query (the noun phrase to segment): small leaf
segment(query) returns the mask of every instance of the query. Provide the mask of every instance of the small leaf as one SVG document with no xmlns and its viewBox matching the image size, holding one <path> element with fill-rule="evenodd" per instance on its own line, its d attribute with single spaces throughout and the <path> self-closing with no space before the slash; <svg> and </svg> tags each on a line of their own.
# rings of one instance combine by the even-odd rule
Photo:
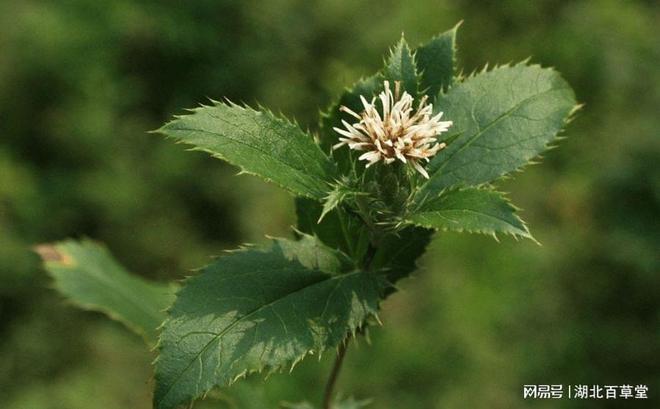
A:
<svg viewBox="0 0 660 409">
<path fill-rule="evenodd" d="M 381 279 L 374 274 L 354 270 L 343 274 L 329 274 L 320 270 L 329 264 L 337 266 L 340 262 L 328 263 L 327 259 L 333 252 L 311 239 L 295 242 L 278 238 L 269 248 L 249 248 L 236 251 L 218 259 L 202 270 L 200 275 L 190 279 L 179 293 L 164 327 L 160 340 L 160 355 L 156 364 L 155 409 L 170 409 L 204 394 L 216 386 L 227 386 L 239 377 L 261 370 L 275 371 L 287 365 L 293 365 L 308 354 L 335 348 L 350 334 L 363 325 L 365 319 L 376 314 L 381 290 Z"/>
<path fill-rule="evenodd" d="M 42 257 L 45 268 L 55 281 L 55 287 L 75 304 L 85 309 L 99 311 L 120 322 L 143 337 L 151 345 L 155 344 L 157 336 L 157 329 L 165 319 L 165 309 L 169 307 L 174 300 L 175 286 L 150 282 L 127 272 L 111 255 L 103 246 L 87 240 L 79 242 L 68 240 L 61 242 L 37 246 L 35 250 Z"/>
<path fill-rule="evenodd" d="M 336 170 L 334 165 L 309 135 L 302 131 L 298 126 L 267 112 L 256 111 L 248 107 L 214 102 L 213 106 L 204 106 L 194 109 L 191 114 L 179 116 L 157 131 L 174 138 L 181 142 L 195 146 L 194 150 L 204 151 L 240 167 L 244 172 L 254 174 L 279 185 L 296 195 L 319 199 L 324 196 L 330 182 L 336 177 Z"/>
<path fill-rule="evenodd" d="M 351 185 L 350 179 L 346 177 L 342 177 L 337 182 L 333 183 L 332 190 L 331 189 L 322 201 L 323 203 L 321 215 L 319 216 L 318 223 L 320 223 L 327 214 L 338 207 L 342 203 L 346 201 L 354 200 L 357 196 L 364 195 L 364 193 L 357 191 L 357 189 Z"/>
<path fill-rule="evenodd" d="M 405 218 L 409 222 L 423 227 L 460 232 L 464 231 L 494 235 L 498 232 L 533 239 L 524 223 L 516 214 L 516 208 L 500 193 L 489 189 L 467 188 L 447 191 L 423 204 L 420 209 Z"/>
<path fill-rule="evenodd" d="M 434 97 L 442 90 L 447 90 L 451 83 L 452 85 L 455 69 L 456 34 L 461 22 L 453 28 L 433 38 L 428 42 L 417 48 L 415 53 L 417 65 L 421 78 L 420 89 L 428 95 Z"/>
<path fill-rule="evenodd" d="M 395 82 L 400 82 L 402 91 L 406 91 L 415 98 L 418 94 L 419 87 L 419 83 L 415 59 L 408 45 L 403 37 L 402 37 L 398 44 L 392 49 L 390 54 L 386 61 L 383 73 L 384 79 L 390 81 L 393 88 Z"/>
<path fill-rule="evenodd" d="M 347 186 L 341 183 L 336 183 L 331 190 L 323 200 L 322 211 L 320 215 L 317 223 L 320 223 L 325 216 L 331 211 L 335 209 L 346 197 L 352 193 Z"/>
<path fill-rule="evenodd" d="M 566 82 L 553 69 L 544 69 L 537 65 L 529 66 L 522 63 L 511 67 L 505 66 L 479 74 L 451 87 L 447 93 L 438 95 L 434 105 L 435 110 L 444 112 L 444 119 L 454 121 L 445 139 L 450 139 L 458 135 L 445 149 L 436 155 L 427 168 L 432 178 L 422 187 L 422 195 L 456 185 L 478 185 L 491 181 L 518 169 L 525 165 L 547 148 L 554 139 L 576 107 L 574 93 Z"/>
<path fill-rule="evenodd" d="M 324 198 L 323 202 L 322 211 L 317 222 L 319 224 L 328 213 L 336 208 L 341 203 L 345 196 L 342 191 L 334 189 Z"/>
</svg>

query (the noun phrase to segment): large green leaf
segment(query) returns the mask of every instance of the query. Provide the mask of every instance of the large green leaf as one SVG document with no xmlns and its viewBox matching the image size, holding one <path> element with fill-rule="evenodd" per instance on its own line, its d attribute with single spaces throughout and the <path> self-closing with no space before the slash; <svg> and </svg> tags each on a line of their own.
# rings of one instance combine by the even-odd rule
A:
<svg viewBox="0 0 660 409">
<path fill-rule="evenodd" d="M 460 232 L 464 231 L 494 235 L 500 233 L 532 238 L 525 224 L 516 214 L 516 208 L 504 197 L 502 193 L 487 189 L 465 188 L 445 192 L 423 203 L 419 209 L 406 217 L 407 221 L 416 225 L 430 228 Z"/>
<path fill-rule="evenodd" d="M 178 116 L 157 131 L 184 143 L 193 145 L 195 150 L 202 150 L 240 167 L 244 172 L 254 174 L 275 183 L 297 195 L 319 199 L 323 197 L 328 189 L 328 183 L 332 182 L 336 176 L 335 166 L 320 149 L 311 136 L 302 131 L 298 126 L 267 112 L 256 111 L 248 107 L 214 102 L 213 106 L 203 106 L 192 110 L 191 114 Z"/>
<path fill-rule="evenodd" d="M 442 90 L 447 90 L 452 83 L 455 69 L 456 33 L 460 25 L 460 23 L 453 28 L 433 38 L 428 42 L 417 48 L 415 54 L 417 67 L 421 77 L 420 86 L 420 90 L 425 92 L 428 95 L 434 97 Z"/>
<path fill-rule="evenodd" d="M 400 82 L 401 90 L 406 91 L 414 97 L 417 97 L 419 86 L 419 80 L 414 55 L 403 37 L 402 37 L 398 44 L 392 49 L 390 54 L 385 63 L 383 74 L 384 79 L 390 81 L 392 88 L 395 82 Z"/>
<path fill-rule="evenodd" d="M 535 65 L 529 66 L 523 63 L 513 66 L 505 66 L 470 77 L 460 84 L 456 84 L 445 94 L 441 94 L 435 99 L 434 110 L 444 112 L 444 119 L 451 120 L 453 125 L 444 139 L 452 142 L 435 157 L 427 167 L 431 177 L 424 187 L 422 194 L 456 185 L 476 185 L 491 181 L 520 168 L 547 148 L 562 128 L 576 105 L 573 91 L 556 71 Z"/>
<path fill-rule="evenodd" d="M 267 248 L 249 248 L 236 251 L 220 258 L 202 270 L 201 274 L 189 280 L 180 292 L 164 326 L 160 341 L 160 355 L 156 364 L 155 408 L 169 409 L 200 396 L 216 386 L 227 386 L 237 378 L 252 372 L 264 370 L 273 371 L 288 365 L 293 365 L 309 353 L 320 353 L 327 349 L 337 347 L 344 338 L 361 326 L 366 318 L 376 314 L 382 286 L 380 276 L 355 270 L 340 274 L 336 269 L 341 263 L 327 261 L 336 253 L 311 239 L 295 242 L 279 239 Z M 329 274 L 319 269 L 332 266 Z"/>
<path fill-rule="evenodd" d="M 38 246 L 36 250 L 42 258 L 46 269 L 54 279 L 55 287 L 64 295 L 77 305 L 85 309 L 99 311 L 124 324 L 130 329 L 143 336 L 149 344 L 155 344 L 157 337 L 157 329 L 165 319 L 165 309 L 173 303 L 176 286 L 150 282 L 129 273 L 119 264 L 103 246 L 88 240 L 78 242 L 70 240 L 66 241 Z"/>
</svg>

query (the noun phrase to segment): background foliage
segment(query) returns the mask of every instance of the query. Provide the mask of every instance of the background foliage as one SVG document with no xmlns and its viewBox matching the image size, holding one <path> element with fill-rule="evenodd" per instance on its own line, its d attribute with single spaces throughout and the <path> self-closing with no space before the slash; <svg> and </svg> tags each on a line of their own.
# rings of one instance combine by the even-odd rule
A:
<svg viewBox="0 0 660 409">
<path fill-rule="evenodd" d="M 371 331 L 372 345 L 351 349 L 339 387 L 361 397 L 376 396 L 374 408 L 413 407 L 427 408 L 620 407 L 621 402 L 523 401 L 520 396 L 523 383 L 648 383 L 652 396 L 660 391 L 658 272 L 660 177 L 657 108 L 660 104 L 659 49 L 655 33 L 660 11 L 653 1 L 538 1 L 470 2 L 466 1 L 366 2 L 281 0 L 265 2 L 63 1 L 0 1 L 0 402 L 4 408 L 81 408 L 150 407 L 150 358 L 140 340 L 100 315 L 69 308 L 53 290 L 29 247 L 38 242 L 85 236 L 103 241 L 126 267 L 151 279 L 181 278 L 219 252 L 243 242 L 264 242 L 263 232 L 286 237 L 294 220 L 293 205 L 286 193 L 251 177 L 232 178 L 236 169 L 148 133 L 180 108 L 223 97 L 277 108 L 313 130 L 318 106 L 324 106 L 346 85 L 379 68 L 380 57 L 403 30 L 412 45 L 465 20 L 459 36 L 459 64 L 468 73 L 484 62 L 518 61 L 532 55 L 534 62 L 557 67 L 586 105 L 561 146 L 506 186 L 543 247 L 506 238 L 499 244 L 486 237 L 444 233 L 432 243 L 419 274 L 403 283 L 404 291 L 384 303 L 384 328 Z M 256 395 L 248 383 L 231 391 L 222 404 L 205 402 L 198 407 L 236 407 L 244 394 L 255 408 L 281 399 L 318 398 L 329 362 L 304 361 L 292 377 L 274 374 Z"/>
</svg>

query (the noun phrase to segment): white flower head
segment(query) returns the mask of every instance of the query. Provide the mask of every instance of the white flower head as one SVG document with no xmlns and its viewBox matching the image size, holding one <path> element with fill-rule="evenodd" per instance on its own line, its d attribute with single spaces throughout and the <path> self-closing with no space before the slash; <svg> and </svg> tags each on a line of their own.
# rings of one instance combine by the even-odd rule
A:
<svg viewBox="0 0 660 409">
<path fill-rule="evenodd" d="M 391 164 L 397 159 L 404 163 L 409 163 L 428 180 L 429 175 L 420 163 L 423 159 L 427 161 L 447 145 L 437 142 L 437 137 L 452 125 L 452 121 L 441 121 L 442 112 L 432 116 L 433 110 L 432 104 L 427 104 L 427 96 L 421 97 L 416 111 L 413 107 L 414 98 L 405 91 L 400 95 L 400 82 L 395 82 L 394 94 L 391 90 L 389 82 L 384 80 L 384 91 L 370 101 L 360 96 L 364 109 L 362 113 L 358 114 L 346 106 L 341 106 L 340 110 L 356 118 L 358 122 L 351 124 L 342 119 L 345 129 L 335 127 L 334 130 L 341 135 L 340 142 L 333 146 L 333 150 L 347 144 L 350 149 L 366 152 L 358 158 L 368 162 L 366 168 L 382 160 L 386 164 Z M 377 107 L 377 100 L 380 100 L 382 107 L 382 116 Z"/>
</svg>

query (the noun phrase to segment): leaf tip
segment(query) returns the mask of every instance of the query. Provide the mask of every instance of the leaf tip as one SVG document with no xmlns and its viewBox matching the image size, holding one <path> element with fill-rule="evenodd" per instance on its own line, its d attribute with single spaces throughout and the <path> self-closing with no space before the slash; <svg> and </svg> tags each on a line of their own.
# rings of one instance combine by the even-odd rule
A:
<svg viewBox="0 0 660 409">
<path fill-rule="evenodd" d="M 75 266 L 75 260 L 71 256 L 71 255 L 63 251 L 57 245 L 53 244 L 40 244 L 33 247 L 33 251 L 38 254 L 44 263 L 56 263 L 62 266 L 69 267 Z"/>
</svg>

